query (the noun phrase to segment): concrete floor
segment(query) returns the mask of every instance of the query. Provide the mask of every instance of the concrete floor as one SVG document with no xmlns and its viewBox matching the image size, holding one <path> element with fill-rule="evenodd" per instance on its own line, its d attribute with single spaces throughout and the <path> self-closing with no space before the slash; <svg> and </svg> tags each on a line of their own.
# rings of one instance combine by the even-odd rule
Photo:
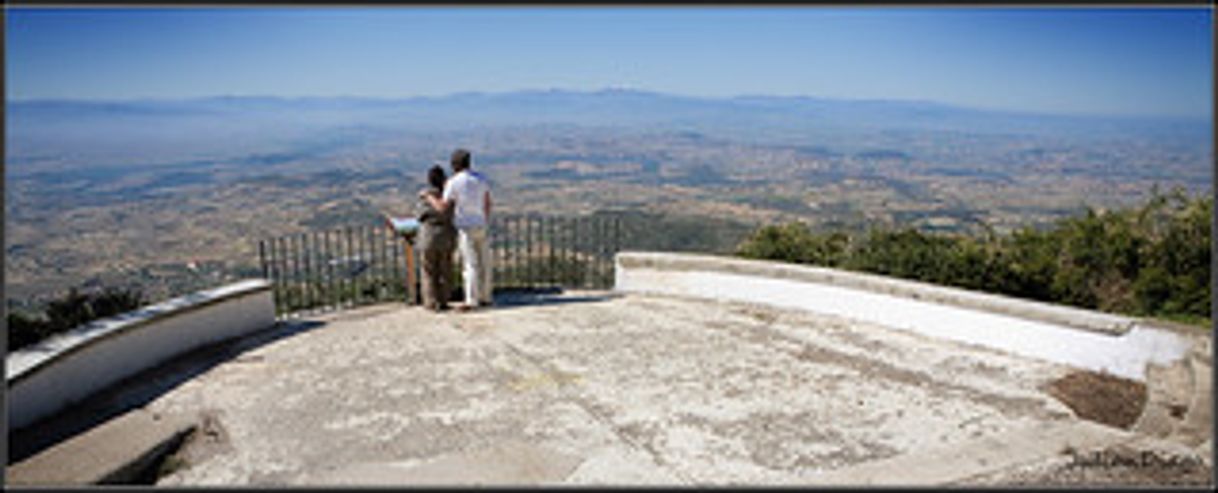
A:
<svg viewBox="0 0 1218 493">
<path fill-rule="evenodd" d="M 185 463 L 158 485 L 642 484 L 932 484 L 956 482 L 1076 449 L 1128 440 L 1130 433 L 1081 421 L 1038 386 L 1069 371 L 1065 367 L 878 326 L 793 310 L 657 296 L 570 292 L 562 295 L 506 298 L 491 311 L 437 314 L 401 305 L 382 305 L 323 316 L 302 323 L 309 328 L 251 349 L 188 380 L 148 403 L 147 410 L 164 415 L 206 415 L 211 439 L 184 450 Z"/>
</svg>

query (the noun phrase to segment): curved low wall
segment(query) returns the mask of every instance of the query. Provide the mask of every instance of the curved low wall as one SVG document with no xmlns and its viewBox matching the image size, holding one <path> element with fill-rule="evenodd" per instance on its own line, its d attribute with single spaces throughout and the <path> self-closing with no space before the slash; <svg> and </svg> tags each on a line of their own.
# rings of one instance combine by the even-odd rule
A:
<svg viewBox="0 0 1218 493">
<path fill-rule="evenodd" d="M 248 280 L 166 301 L 115 317 L 98 320 L 10 354 L 6 360 L 8 427 L 10 431 L 30 424 L 142 370 L 164 362 L 177 355 L 208 344 L 269 328 L 276 323 L 270 283 L 262 280 Z"/>
<path fill-rule="evenodd" d="M 1190 342 L 1170 331 L 1151 327 L 1136 319 L 1092 311 L 867 274 L 825 268 L 702 255 L 644 252 L 621 252 L 615 258 L 615 287 L 616 291 L 682 295 L 750 302 L 826 313 L 996 349 L 1084 369 L 1104 372 L 1143 381 L 1148 363 L 1167 364 L 1186 356 Z"/>
</svg>

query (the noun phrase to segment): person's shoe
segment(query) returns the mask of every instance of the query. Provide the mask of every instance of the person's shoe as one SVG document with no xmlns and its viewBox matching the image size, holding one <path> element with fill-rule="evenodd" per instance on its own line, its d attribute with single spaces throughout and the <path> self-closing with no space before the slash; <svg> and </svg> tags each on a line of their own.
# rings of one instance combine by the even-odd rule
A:
<svg viewBox="0 0 1218 493">
<path fill-rule="evenodd" d="M 469 312 L 475 310 L 476 306 L 468 304 L 463 303 L 456 306 L 455 310 L 459 312 Z"/>
</svg>

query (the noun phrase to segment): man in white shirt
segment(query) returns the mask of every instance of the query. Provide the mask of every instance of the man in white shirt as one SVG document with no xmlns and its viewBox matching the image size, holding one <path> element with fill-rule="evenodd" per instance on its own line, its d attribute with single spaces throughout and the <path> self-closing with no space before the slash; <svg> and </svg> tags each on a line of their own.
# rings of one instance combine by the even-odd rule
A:
<svg viewBox="0 0 1218 493">
<path fill-rule="evenodd" d="M 452 175 L 445 184 L 441 199 L 430 195 L 426 196 L 435 208 L 443 212 L 454 208 L 453 221 L 458 231 L 458 249 L 462 257 L 465 304 L 458 308 L 467 309 L 492 305 L 492 270 L 488 234 L 488 228 L 492 205 L 489 181 L 482 175 L 470 169 L 470 152 L 458 148 L 451 156 Z"/>
</svg>

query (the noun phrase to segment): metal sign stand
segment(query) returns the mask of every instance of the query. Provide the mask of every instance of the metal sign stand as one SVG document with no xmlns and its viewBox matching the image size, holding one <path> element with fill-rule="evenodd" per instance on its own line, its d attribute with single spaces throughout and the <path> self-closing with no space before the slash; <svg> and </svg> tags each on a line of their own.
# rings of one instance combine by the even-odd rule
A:
<svg viewBox="0 0 1218 493">
<path fill-rule="evenodd" d="M 415 305 L 420 303 L 416 280 L 415 256 L 413 246 L 413 241 L 420 227 L 418 221 L 412 218 L 394 218 L 384 214 L 384 217 L 387 227 L 396 235 L 402 237 L 406 263 L 406 303 Z"/>
<path fill-rule="evenodd" d="M 404 234 L 403 239 L 407 269 L 406 276 L 406 290 L 408 303 L 413 304 L 418 304 L 419 302 L 416 286 L 415 271 L 415 259 L 412 239 Z"/>
</svg>

